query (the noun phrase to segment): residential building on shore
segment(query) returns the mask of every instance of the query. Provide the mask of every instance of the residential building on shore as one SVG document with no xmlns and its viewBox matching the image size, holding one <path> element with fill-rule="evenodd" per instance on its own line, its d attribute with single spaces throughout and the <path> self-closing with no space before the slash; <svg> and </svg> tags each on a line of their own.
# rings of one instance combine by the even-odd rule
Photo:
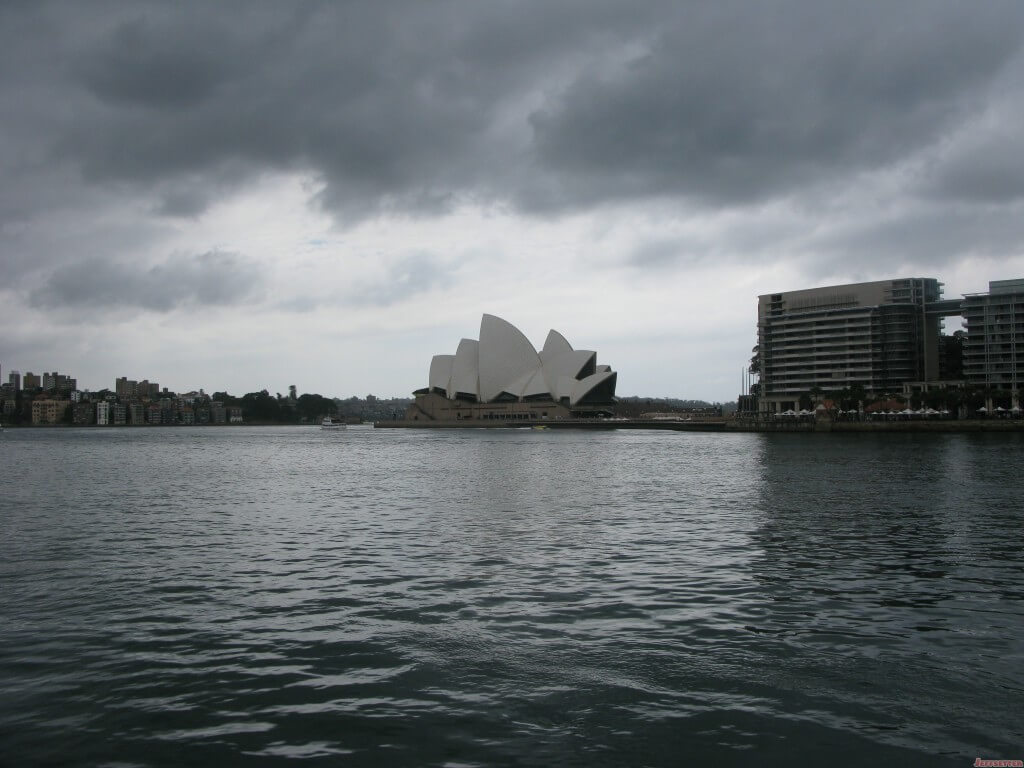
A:
<svg viewBox="0 0 1024 768">
<path fill-rule="evenodd" d="M 46 399 L 39 399 L 33 401 L 31 405 L 31 421 L 33 425 L 51 425 L 61 423 L 67 410 L 70 405 L 70 401 L 66 400 Z"/>
<path fill-rule="evenodd" d="M 76 403 L 72 401 L 72 423 L 77 426 L 87 426 L 96 423 L 96 414 L 93 404 L 85 402 L 80 402 Z"/>
<path fill-rule="evenodd" d="M 915 393 L 970 384 L 1010 393 L 1016 406 L 1024 376 L 1024 280 L 991 281 L 989 293 L 967 294 L 961 299 L 943 299 L 943 284 L 934 278 L 915 277 L 825 287 L 761 295 L 758 302 L 758 341 L 751 370 L 759 375 L 756 410 L 765 415 L 798 408 L 801 395 L 857 389 L 874 395 Z M 966 332 L 955 337 L 941 336 L 942 318 L 963 315 Z M 962 341 L 962 363 L 948 359 L 952 355 L 959 356 Z M 963 377 L 947 381 L 951 370 Z"/>
<path fill-rule="evenodd" d="M 967 332 L 963 354 L 963 373 L 969 382 L 991 389 L 1019 392 L 1024 383 L 1024 279 L 990 281 L 988 293 L 965 294 L 963 304 L 963 312 Z"/>
<path fill-rule="evenodd" d="M 777 413 L 796 407 L 800 395 L 815 390 L 825 391 L 856 387 L 875 392 L 899 391 L 905 381 L 938 378 L 940 320 L 943 313 L 959 314 L 958 305 L 941 302 L 942 284 L 934 278 L 904 278 L 767 294 L 759 297 L 757 362 L 760 376 L 759 410 L 763 413 Z"/>
</svg>

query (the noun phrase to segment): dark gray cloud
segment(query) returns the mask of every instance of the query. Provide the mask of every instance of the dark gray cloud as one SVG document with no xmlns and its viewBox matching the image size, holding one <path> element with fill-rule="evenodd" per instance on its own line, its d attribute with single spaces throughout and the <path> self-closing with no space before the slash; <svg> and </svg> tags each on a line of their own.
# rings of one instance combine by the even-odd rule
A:
<svg viewBox="0 0 1024 768">
<path fill-rule="evenodd" d="M 935 163 L 928 166 L 921 179 L 921 191 L 931 197 L 962 202 L 977 202 L 988 205 L 1014 203 L 1024 199 L 1024 138 L 1019 127 L 1024 121 L 1024 109 L 1019 109 L 1016 114 L 1001 117 L 994 122 L 986 121 L 974 132 L 969 134 L 962 142 L 955 142 L 943 152 Z"/>
<path fill-rule="evenodd" d="M 71 163 L 89 183 L 127 182 L 146 191 L 188 175 L 227 187 L 268 169 L 298 169 L 318 174 L 324 184 L 318 202 L 348 220 L 385 211 L 434 212 L 464 201 L 507 202 L 538 213 L 655 196 L 677 196 L 709 204 L 746 204 L 901 161 L 953 131 L 973 113 L 1003 96 L 995 86 L 1019 50 L 1024 29 L 1024 5 L 1017 3 L 908 2 L 895 6 L 785 0 L 761 3 L 588 3 L 572 1 L 552 3 L 274 3 L 50 5 L 9 4 L 3 9 L 1 114 L 15 117 L 7 139 L 30 148 L 39 163 Z M 178 192 L 155 205 L 168 215 L 195 215 L 207 200 Z M 984 181 L 963 177 L 965 195 L 985 188 Z"/>
<path fill-rule="evenodd" d="M 190 15 L 185 15 L 154 24 L 143 18 L 135 18 L 117 25 L 104 42 L 102 47 L 82 56 L 81 65 L 77 70 L 83 84 L 102 101 L 117 107 L 139 107 L 162 111 L 184 109 L 216 96 L 218 87 L 239 64 L 220 55 L 219 46 L 225 32 Z"/>
<path fill-rule="evenodd" d="M 262 289 L 264 278 L 259 268 L 239 255 L 219 252 L 211 252 L 200 255 L 175 256 L 160 264 L 149 266 L 92 258 L 62 267 L 51 274 L 43 286 L 31 292 L 29 302 L 36 308 L 49 310 L 123 307 L 159 312 L 168 312 L 179 307 L 195 307 L 242 304 L 252 299 Z"/>
<path fill-rule="evenodd" d="M 109 210 L 123 196 L 177 227 L 266 172 L 298 171 L 320 182 L 311 200 L 348 225 L 384 213 L 428 215 L 471 201 L 547 217 L 609 204 L 657 202 L 709 210 L 751 210 L 791 199 L 799 207 L 869 188 L 865 176 L 903 167 L 916 168 L 886 209 L 894 218 L 864 223 L 853 220 L 864 207 L 823 212 L 814 243 L 822 248 L 822 270 L 839 269 L 849 257 L 883 267 L 896 247 L 908 258 L 950 258 L 982 248 L 1020 247 L 1012 221 L 1024 190 L 1023 148 L 1013 115 L 1022 113 L 1024 3 L 1006 0 L 978 4 L 926 0 L 870 5 L 813 0 L 624 3 L 610 0 L 388 2 L 96 2 L 85 6 L 72 2 L 0 4 L 0 260 L 36 281 L 35 304 L 96 300 L 124 303 L 95 279 L 115 262 L 99 262 L 88 276 L 77 257 L 84 244 L 50 238 L 45 255 L 18 235 L 20 226 L 72 210 L 81 217 L 97 199 Z M 740 240 L 728 233 L 714 245 L 649 232 L 646 242 L 622 254 L 624 263 L 652 269 L 684 265 Z M 415 260 L 383 286 L 368 286 L 367 301 L 385 304 L 420 288 Z M 202 297 L 198 290 L 160 296 L 148 276 L 132 287 L 154 307 L 165 308 Z M 971 225 L 971 206 L 998 224 L 998 238 Z M 118 249 L 92 248 L 118 260 L 137 243 L 118 232 Z M 752 262 L 772 250 L 772 243 L 756 242 L 747 251 Z M 60 263 L 70 266 L 39 287 L 38 274 Z M 138 221 L 140 235 L 161 225 Z"/>
<path fill-rule="evenodd" d="M 1023 7 L 989 6 L 980 14 L 975 6 L 941 4 L 902 4 L 889 11 L 855 5 L 772 2 L 758 5 L 725 3 L 682 14 L 658 34 L 647 53 L 614 70 L 582 73 L 561 97 L 533 115 L 537 154 L 558 185 L 542 203 L 599 201 L 611 196 L 624 199 L 653 194 L 678 195 L 715 204 L 756 201 L 785 194 L 823 181 L 830 182 L 907 159 L 959 126 L 990 99 L 989 88 L 1021 48 Z"/>
</svg>

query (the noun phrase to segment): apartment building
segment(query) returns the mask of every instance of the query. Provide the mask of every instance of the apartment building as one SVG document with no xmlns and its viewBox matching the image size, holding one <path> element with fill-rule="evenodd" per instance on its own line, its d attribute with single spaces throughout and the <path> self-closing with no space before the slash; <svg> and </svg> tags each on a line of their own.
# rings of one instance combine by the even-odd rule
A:
<svg viewBox="0 0 1024 768">
<path fill-rule="evenodd" d="M 85 402 L 77 402 L 72 401 L 72 423 L 77 426 L 87 426 L 96 423 L 96 415 L 92 404 Z"/>
<path fill-rule="evenodd" d="M 831 391 L 859 387 L 874 393 L 899 392 L 904 382 L 933 380 L 939 377 L 939 342 L 941 317 L 960 314 L 960 301 L 942 301 L 942 284 L 935 278 L 905 278 L 768 294 L 759 296 L 757 364 L 760 380 L 759 410 L 763 413 L 776 413 L 797 407 L 800 395 L 814 390 Z"/>
<path fill-rule="evenodd" d="M 61 422 L 70 403 L 66 400 L 40 399 L 32 402 L 31 409 L 31 420 L 34 425 L 45 424 L 56 424 Z"/>
<path fill-rule="evenodd" d="M 990 281 L 988 293 L 966 294 L 963 300 L 963 313 L 967 335 L 964 342 L 963 361 L 964 377 L 971 383 L 991 389 L 1006 390 L 1016 393 L 1024 386 L 1024 279 Z"/>
<path fill-rule="evenodd" d="M 118 398 L 127 400 L 136 397 L 137 393 L 137 381 L 133 380 L 129 380 L 125 377 L 120 377 L 115 380 L 115 393 Z"/>
</svg>

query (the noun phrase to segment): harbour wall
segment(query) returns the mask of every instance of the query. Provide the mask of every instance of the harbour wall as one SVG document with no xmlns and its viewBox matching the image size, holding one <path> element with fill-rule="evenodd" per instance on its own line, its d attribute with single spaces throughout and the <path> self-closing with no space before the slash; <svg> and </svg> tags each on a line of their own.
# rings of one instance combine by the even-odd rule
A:
<svg viewBox="0 0 1024 768">
<path fill-rule="evenodd" d="M 402 420 L 375 422 L 374 428 L 405 429 L 524 429 L 528 428 L 602 430 L 630 429 L 705 432 L 819 433 L 874 433 L 889 432 L 908 433 L 995 432 L 1024 432 L 1024 420 L 994 419 L 976 420 L 919 420 L 875 422 L 845 422 L 826 420 L 785 420 L 773 421 L 729 419 L 690 421 L 642 420 L 566 420 L 535 421 L 519 420 L 514 421 L 494 420 L 426 421 Z"/>
<path fill-rule="evenodd" d="M 965 432 L 1024 432 L 1024 421 L 1007 419 L 923 420 L 889 421 L 867 421 L 863 422 L 851 421 L 809 420 L 805 421 L 787 420 L 770 421 L 735 419 L 727 422 L 726 431 L 757 432 L 792 432 L 847 433 L 910 432 L 920 433 Z"/>
</svg>

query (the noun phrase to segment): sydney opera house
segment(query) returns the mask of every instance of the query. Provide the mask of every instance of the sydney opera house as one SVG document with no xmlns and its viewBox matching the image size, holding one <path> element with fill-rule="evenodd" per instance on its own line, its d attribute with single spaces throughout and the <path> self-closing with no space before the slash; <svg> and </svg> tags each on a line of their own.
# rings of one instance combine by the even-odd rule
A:
<svg viewBox="0 0 1024 768">
<path fill-rule="evenodd" d="M 496 316 L 484 314 L 481 321 L 479 340 L 461 339 L 455 354 L 436 354 L 431 361 L 428 387 L 415 392 L 415 398 L 406 415 L 406 420 L 433 422 L 460 422 L 464 420 L 522 420 L 537 421 L 604 416 L 611 414 L 617 375 L 606 365 L 597 365 L 595 351 L 574 349 L 559 332 L 551 330 L 539 352 L 516 326 Z"/>
</svg>

